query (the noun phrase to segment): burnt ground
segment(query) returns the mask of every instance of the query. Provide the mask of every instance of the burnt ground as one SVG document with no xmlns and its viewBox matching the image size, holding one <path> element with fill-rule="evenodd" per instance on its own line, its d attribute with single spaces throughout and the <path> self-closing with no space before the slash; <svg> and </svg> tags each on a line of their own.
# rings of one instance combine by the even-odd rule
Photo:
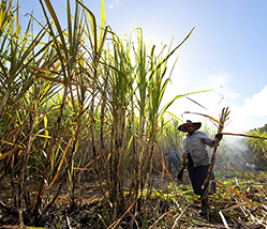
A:
<svg viewBox="0 0 267 229">
<path fill-rule="evenodd" d="M 47 210 L 41 209 L 41 212 L 31 213 L 23 212 L 23 223 L 28 226 L 54 228 L 130 228 L 130 223 L 133 218 L 130 210 L 116 227 L 107 227 L 105 224 L 108 220 L 111 224 L 123 214 L 120 214 L 113 221 L 114 212 L 111 212 L 111 208 L 104 203 L 101 190 L 97 182 L 83 182 L 76 185 L 75 197 L 75 205 L 71 205 L 68 186 L 64 184 L 56 201 Z M 153 228 L 172 228 L 174 222 L 177 215 L 176 208 L 172 207 L 167 201 L 164 201 L 160 198 L 154 198 L 147 201 L 148 210 L 146 214 L 143 212 L 136 213 L 135 221 L 139 226 L 134 226 L 134 228 L 148 228 L 154 224 Z M 225 228 L 221 222 L 218 214 L 211 213 L 206 217 L 199 217 L 200 202 L 192 197 L 188 206 L 184 206 L 182 209 L 186 208 L 186 212 L 179 218 L 179 222 L 175 228 Z M 1 182 L 0 199 L 0 228 L 10 228 L 10 225 L 19 225 L 22 221 L 17 213 L 12 208 L 12 190 L 10 186 L 10 182 Z M 159 172 L 154 173 L 152 177 L 152 183 L 153 187 L 161 192 L 166 192 L 174 184 L 178 186 L 189 185 L 190 181 L 186 169 L 184 173 L 183 183 L 179 182 L 176 177 L 177 173 L 171 173 L 174 183 L 173 183 L 167 174 L 164 175 L 164 179 L 162 179 L 162 174 Z M 58 191 L 59 185 L 54 185 L 48 192 L 48 196 L 44 199 L 43 206 L 46 206 L 51 201 Z M 36 195 L 38 181 L 31 182 L 29 190 L 32 197 Z M 246 227 L 241 224 L 239 226 L 233 224 L 233 228 L 264 228 L 260 226 Z M 132 203 L 129 199 L 122 212 L 128 211 Z M 162 212 L 155 212 L 155 209 L 162 209 Z M 191 226 L 194 221 L 194 227 Z M 145 224 L 147 226 L 140 226 Z"/>
</svg>

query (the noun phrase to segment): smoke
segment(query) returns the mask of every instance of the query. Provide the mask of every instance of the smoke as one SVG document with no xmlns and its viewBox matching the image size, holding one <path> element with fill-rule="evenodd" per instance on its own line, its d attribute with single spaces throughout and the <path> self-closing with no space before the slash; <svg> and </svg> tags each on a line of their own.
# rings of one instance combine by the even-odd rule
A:
<svg viewBox="0 0 267 229">
<path fill-rule="evenodd" d="M 224 136 L 224 137 L 219 146 L 217 151 L 216 162 L 217 165 L 223 165 L 227 168 L 228 167 L 236 169 L 251 169 L 254 165 L 256 169 L 255 160 L 255 159 L 253 155 L 250 151 L 248 145 L 245 140 L 245 139 L 241 137 L 231 136 Z"/>
</svg>

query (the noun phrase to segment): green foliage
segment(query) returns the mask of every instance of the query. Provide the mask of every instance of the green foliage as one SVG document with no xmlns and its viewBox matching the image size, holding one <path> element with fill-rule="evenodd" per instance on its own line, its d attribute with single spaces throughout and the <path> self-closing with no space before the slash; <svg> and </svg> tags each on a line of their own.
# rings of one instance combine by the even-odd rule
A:
<svg viewBox="0 0 267 229">
<path fill-rule="evenodd" d="M 265 126 L 259 128 L 255 128 L 252 130 L 250 131 L 254 132 L 253 131 L 261 133 L 265 133 L 263 132 L 267 133 L 267 124 L 263 125 Z"/>
<path fill-rule="evenodd" d="M 246 139 L 246 144 L 248 145 L 249 149 L 250 152 L 253 158 L 253 163 L 263 169 L 266 169 L 267 167 L 267 142 L 261 139 L 255 138 L 250 138 Z M 262 129 L 260 129 L 256 130 L 250 131 L 246 134 L 250 135 L 254 135 L 252 136 L 267 138 L 267 133 L 262 131 Z"/>
</svg>

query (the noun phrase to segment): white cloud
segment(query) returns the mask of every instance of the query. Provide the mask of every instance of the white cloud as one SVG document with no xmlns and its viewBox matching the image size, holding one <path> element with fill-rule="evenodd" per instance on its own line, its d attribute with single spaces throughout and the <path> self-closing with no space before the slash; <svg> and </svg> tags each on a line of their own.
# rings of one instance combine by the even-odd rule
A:
<svg viewBox="0 0 267 229">
<path fill-rule="evenodd" d="M 177 95 L 200 90 L 215 88 L 219 88 L 215 91 L 202 93 L 189 96 L 190 97 L 205 107 L 206 110 L 184 98 L 177 100 L 169 109 L 169 111 L 176 114 L 179 118 L 184 111 L 198 112 L 209 115 L 217 119 L 218 119 L 223 107 L 229 106 L 230 112 L 230 120 L 224 130 L 225 132 L 240 133 L 244 133 L 252 129 L 263 126 L 265 118 L 267 124 L 267 104 L 266 100 L 267 96 L 267 85 L 261 88 L 259 92 L 250 97 L 243 98 L 243 103 L 239 104 L 243 97 L 238 93 L 231 91 L 231 76 L 226 73 L 222 72 L 220 73 L 206 76 L 196 80 L 192 83 L 188 84 L 185 79 L 177 83 L 173 82 L 173 85 L 169 85 L 162 105 L 169 101 Z M 214 125 L 209 120 L 198 115 L 190 115 L 186 114 L 183 118 L 184 120 L 190 119 L 193 121 L 204 121 L 209 125 Z M 239 98 L 238 102 L 232 101 L 237 98 Z M 218 87 L 223 86 L 222 88 Z"/>
<path fill-rule="evenodd" d="M 111 8 L 115 7 L 113 6 L 118 6 L 120 2 L 120 0 L 113 0 L 111 4 L 107 5 Z"/>
<path fill-rule="evenodd" d="M 239 93 L 234 93 L 229 91 L 227 94 L 230 98 L 234 100 L 235 99 L 241 96 L 240 95 Z"/>
<path fill-rule="evenodd" d="M 260 92 L 255 94 L 250 98 L 245 98 L 242 106 L 234 106 L 230 108 L 231 112 L 231 118 L 233 121 L 229 126 L 232 130 L 236 131 L 240 130 L 241 131 L 247 131 L 256 127 L 260 127 L 264 125 L 265 123 L 261 123 L 261 119 L 258 118 L 262 117 L 266 117 L 266 122 L 267 124 L 267 105 L 266 101 L 267 95 L 267 84 Z"/>
<path fill-rule="evenodd" d="M 175 103 L 171 108 L 178 116 L 180 115 L 179 111 L 184 111 L 186 110 L 198 112 L 212 112 L 213 110 L 218 112 L 222 106 L 220 101 L 225 100 L 225 96 L 229 90 L 228 86 L 231 81 L 231 76 L 226 73 L 222 72 L 221 73 L 209 75 L 204 77 L 200 76 L 192 82 L 188 84 L 188 79 L 181 78 L 177 77 L 176 79 L 172 79 L 173 82 L 170 86 L 169 84 L 164 96 L 164 101 L 165 103 L 171 100 L 175 96 L 179 94 L 184 94 L 192 92 L 201 91 L 210 89 L 214 89 L 214 91 L 206 92 L 190 95 L 188 96 L 197 102 L 207 109 L 205 109 L 193 103 L 186 99 L 178 99 Z M 216 112 L 216 118 L 218 115 Z M 230 94 L 233 95 L 234 93 Z"/>
<path fill-rule="evenodd" d="M 186 111 L 202 113 L 210 115 L 217 119 L 222 108 L 221 101 L 224 100 L 224 95 L 227 89 L 224 85 L 228 85 L 231 81 L 231 76 L 223 72 L 220 73 L 210 75 L 203 77 L 198 77 L 194 82 L 188 83 L 188 79 L 180 78 L 181 77 L 172 78 L 173 84 L 169 85 L 164 95 L 164 99 L 161 104 L 164 105 L 177 95 L 182 94 L 193 92 L 206 90 L 211 89 L 216 89 L 215 91 L 196 93 L 198 94 L 189 95 L 188 97 L 193 100 L 200 104 L 200 106 L 184 97 L 177 100 L 172 105 L 169 109 L 169 111 L 175 114 L 179 117 Z M 183 117 L 184 121 L 190 119 L 193 121 L 200 121 L 204 118 L 198 115 L 194 115 L 184 114 Z"/>
<path fill-rule="evenodd" d="M 266 101 L 267 95 L 267 85 L 258 93 L 253 95 L 251 99 L 249 98 L 245 98 L 244 104 L 244 108 L 247 114 L 251 116 L 251 115 L 260 116 L 266 116 L 267 114 L 267 105 Z"/>
</svg>

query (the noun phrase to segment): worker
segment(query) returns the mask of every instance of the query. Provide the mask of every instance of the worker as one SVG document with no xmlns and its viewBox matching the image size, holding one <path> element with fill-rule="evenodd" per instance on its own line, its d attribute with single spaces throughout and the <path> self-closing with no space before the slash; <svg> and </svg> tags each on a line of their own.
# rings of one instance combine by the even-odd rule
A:
<svg viewBox="0 0 267 229">
<path fill-rule="evenodd" d="M 187 167 L 189 174 L 194 193 L 201 196 L 201 206 L 200 215 L 206 215 L 208 210 L 208 196 L 211 191 L 216 192 L 216 187 L 215 182 L 212 182 L 210 190 L 209 182 L 204 183 L 208 174 L 209 167 L 211 162 L 208 153 L 206 149 L 206 145 L 213 147 L 217 145 L 224 135 L 220 134 L 216 134 L 214 140 L 210 139 L 206 134 L 200 131 L 196 131 L 201 127 L 201 122 L 192 122 L 191 120 L 187 120 L 186 123 L 181 124 L 177 129 L 183 132 L 188 132 L 184 140 L 183 140 L 182 163 L 184 167 L 188 166 Z M 214 179 L 214 175 L 212 173 L 211 179 Z"/>
<path fill-rule="evenodd" d="M 179 154 L 174 150 L 170 150 L 172 151 L 169 151 L 164 155 L 168 156 L 168 170 L 170 173 L 173 167 L 175 171 L 179 171 L 178 170 L 182 163 L 181 164 L 181 160 Z"/>
</svg>

